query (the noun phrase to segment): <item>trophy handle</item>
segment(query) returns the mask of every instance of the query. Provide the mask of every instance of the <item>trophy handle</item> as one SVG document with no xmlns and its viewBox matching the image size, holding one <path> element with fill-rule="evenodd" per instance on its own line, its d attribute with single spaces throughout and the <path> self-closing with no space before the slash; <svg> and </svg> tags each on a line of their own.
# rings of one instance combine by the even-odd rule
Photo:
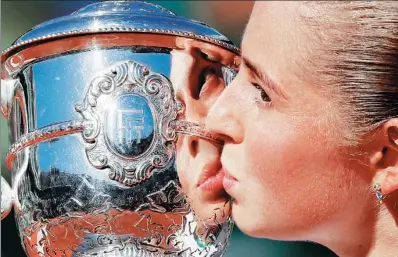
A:
<svg viewBox="0 0 398 257">
<path fill-rule="evenodd" d="M 24 128 L 23 129 L 23 133 L 27 133 L 27 122 L 26 109 L 24 92 L 21 84 L 19 79 L 1 79 L 1 91 L 0 106 L 1 112 L 7 120 L 10 118 L 11 109 L 14 99 L 18 99 L 19 106 L 22 113 L 23 124 Z"/>
<path fill-rule="evenodd" d="M 1 176 L 1 220 L 8 216 L 8 215 L 10 212 L 13 205 L 12 189 L 5 179 Z"/>
<path fill-rule="evenodd" d="M 3 114 L 6 119 L 9 119 L 12 101 L 16 87 L 18 86 L 16 86 L 19 81 L 15 79 L 5 80 L 1 79 L 1 100 L 0 105 L 2 114 Z"/>
</svg>

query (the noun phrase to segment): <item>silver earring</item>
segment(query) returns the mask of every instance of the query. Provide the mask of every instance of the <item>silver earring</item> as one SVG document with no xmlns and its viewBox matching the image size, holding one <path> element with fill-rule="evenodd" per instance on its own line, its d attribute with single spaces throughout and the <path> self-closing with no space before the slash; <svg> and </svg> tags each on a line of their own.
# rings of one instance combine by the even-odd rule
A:
<svg viewBox="0 0 398 257">
<path fill-rule="evenodd" d="M 381 188 L 380 184 L 376 183 L 374 186 L 376 196 L 379 201 L 379 204 L 383 204 L 382 203 L 385 198 L 386 197 L 382 194 L 381 189 Z"/>
</svg>

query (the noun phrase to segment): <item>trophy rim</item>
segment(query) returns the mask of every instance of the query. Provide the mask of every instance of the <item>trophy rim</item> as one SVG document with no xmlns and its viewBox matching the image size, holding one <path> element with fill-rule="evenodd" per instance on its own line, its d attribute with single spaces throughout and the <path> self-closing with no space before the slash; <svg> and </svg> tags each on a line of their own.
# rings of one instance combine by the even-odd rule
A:
<svg viewBox="0 0 398 257">
<path fill-rule="evenodd" d="M 235 53 L 239 54 L 240 50 L 226 37 L 218 31 L 204 23 L 176 15 L 165 8 L 151 3 L 136 1 L 132 2 L 120 1 L 105 1 L 86 6 L 76 11 L 71 14 L 46 21 L 36 26 L 21 36 L 9 47 L 2 51 L 2 63 L 11 56 L 16 53 L 30 47 L 40 43 L 91 34 L 116 33 L 134 33 L 161 34 L 191 38 L 207 42 L 219 46 Z M 102 5 L 112 5 L 122 9 L 109 12 L 105 12 L 99 9 Z M 123 7 L 128 11 L 123 11 Z"/>
</svg>

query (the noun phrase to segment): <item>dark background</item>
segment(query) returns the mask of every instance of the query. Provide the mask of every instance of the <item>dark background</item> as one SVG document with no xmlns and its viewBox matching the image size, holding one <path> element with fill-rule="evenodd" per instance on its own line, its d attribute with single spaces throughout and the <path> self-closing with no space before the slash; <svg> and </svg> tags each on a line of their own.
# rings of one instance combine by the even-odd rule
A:
<svg viewBox="0 0 398 257">
<path fill-rule="evenodd" d="M 163 6 L 169 9 L 178 15 L 186 16 L 204 22 L 217 29 L 232 40 L 235 44 L 239 46 L 244 29 L 252 8 L 253 1 L 149 1 Z M 2 50 L 11 45 L 16 38 L 27 31 L 34 26 L 46 20 L 60 16 L 66 15 L 94 1 L 7 1 L 1 0 L 1 48 Z M 333 257 L 335 255 L 322 246 L 310 243 L 294 242 L 281 242 L 262 239 L 251 238 L 243 234 L 235 227 L 230 243 L 230 245 L 224 257 L 241 257 L 245 256 L 256 257 Z M 9 216 L 1 222 L 1 256 L 6 257 L 23 257 L 25 256 L 21 246 L 12 211 Z M 6 169 L 4 161 L 5 153 L 9 147 L 7 129 L 7 121 L 1 116 L 0 121 L 1 153 L 1 174 L 10 182 L 10 172 Z"/>
</svg>

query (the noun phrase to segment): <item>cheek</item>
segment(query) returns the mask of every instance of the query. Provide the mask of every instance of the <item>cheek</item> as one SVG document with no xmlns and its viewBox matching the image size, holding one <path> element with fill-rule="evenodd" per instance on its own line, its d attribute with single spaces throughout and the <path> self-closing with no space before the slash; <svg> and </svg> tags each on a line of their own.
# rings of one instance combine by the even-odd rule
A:
<svg viewBox="0 0 398 257">
<path fill-rule="evenodd" d="M 340 196 L 337 189 L 342 187 L 346 176 L 338 156 L 333 156 L 337 151 L 329 144 L 328 139 L 324 137 L 324 129 L 320 126 L 310 126 L 308 122 L 300 121 L 292 122 L 282 117 L 272 117 L 260 124 L 254 124 L 256 129 L 249 135 L 245 136 L 246 140 L 244 152 L 246 169 L 248 173 L 246 179 L 247 190 L 252 190 L 254 194 L 259 195 L 263 204 L 269 204 L 274 208 L 263 208 L 263 211 L 277 213 L 279 217 L 285 217 L 292 221 L 296 219 L 307 220 L 311 218 L 315 221 L 326 215 L 328 210 L 335 209 L 339 206 L 332 206 Z"/>
<path fill-rule="evenodd" d="M 185 193 L 188 193 L 190 185 L 189 180 L 189 176 L 188 172 L 189 162 L 190 159 L 188 154 L 187 147 L 184 147 L 184 141 L 185 137 L 180 137 L 178 140 L 176 147 L 177 154 L 176 155 L 176 167 L 179 180 L 182 188 Z"/>
<path fill-rule="evenodd" d="M 305 145 L 300 141 L 303 141 L 302 136 L 294 124 L 286 122 L 283 118 L 277 117 L 273 118 L 268 116 L 267 120 L 261 120 L 254 125 L 248 135 L 245 135 L 245 146 L 246 160 L 251 165 L 250 169 L 253 173 L 253 175 L 259 178 L 263 181 L 271 184 L 277 181 L 280 183 L 292 173 L 292 168 L 295 167 L 306 153 Z"/>
</svg>

